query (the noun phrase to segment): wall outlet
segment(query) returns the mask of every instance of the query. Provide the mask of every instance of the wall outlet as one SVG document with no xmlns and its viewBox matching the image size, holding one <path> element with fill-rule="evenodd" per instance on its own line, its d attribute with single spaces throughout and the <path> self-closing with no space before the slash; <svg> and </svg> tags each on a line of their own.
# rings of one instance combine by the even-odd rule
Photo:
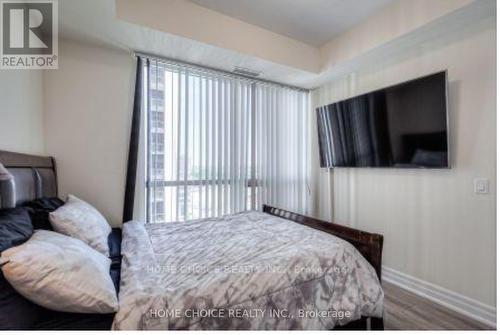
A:
<svg viewBox="0 0 500 335">
<path fill-rule="evenodd" d="M 477 194 L 489 194 L 489 179 L 485 178 L 474 178 L 474 193 Z"/>
</svg>

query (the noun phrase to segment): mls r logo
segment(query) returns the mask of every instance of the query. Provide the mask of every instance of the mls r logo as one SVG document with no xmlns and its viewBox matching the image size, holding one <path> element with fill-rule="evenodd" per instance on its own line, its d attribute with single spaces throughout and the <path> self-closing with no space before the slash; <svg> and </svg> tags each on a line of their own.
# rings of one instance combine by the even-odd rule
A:
<svg viewBox="0 0 500 335">
<path fill-rule="evenodd" d="M 53 48 L 53 3 L 48 1 L 27 1 L 23 2 L 15 1 L 2 1 L 2 33 L 3 55 L 47 55 L 52 54 Z"/>
<path fill-rule="evenodd" d="M 10 9 L 10 39 L 9 48 L 49 48 L 38 36 L 41 36 L 40 27 L 43 21 L 42 13 L 37 9 L 30 9 L 26 10 L 22 9 Z M 24 29 L 28 29 L 28 33 L 29 37 L 28 42 L 28 46 L 25 45 L 24 40 Z M 27 20 L 27 26 L 23 25 L 26 18 L 24 14 L 26 11 L 28 15 Z"/>
</svg>

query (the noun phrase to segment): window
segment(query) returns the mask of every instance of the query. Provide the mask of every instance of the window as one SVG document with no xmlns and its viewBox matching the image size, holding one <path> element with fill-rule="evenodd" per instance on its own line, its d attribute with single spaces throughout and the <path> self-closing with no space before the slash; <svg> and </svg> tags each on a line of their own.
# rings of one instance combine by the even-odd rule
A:
<svg viewBox="0 0 500 335">
<path fill-rule="evenodd" d="M 162 132 L 152 132 L 151 135 L 152 140 L 151 143 L 151 147 L 150 149 L 152 154 L 161 155 L 162 163 L 160 164 L 163 164 L 164 145 L 164 143 L 165 145 L 163 129 Z M 151 127 L 157 127 L 158 125 L 153 122 Z M 163 170 L 163 166 L 161 167 Z"/>
<path fill-rule="evenodd" d="M 265 203 L 301 212 L 305 212 L 307 193 L 307 168 L 308 92 L 269 84 L 216 72 L 153 60 L 146 63 L 147 83 L 145 92 L 147 123 L 146 172 L 147 218 L 147 222 L 172 222 L 219 216 L 246 210 L 258 209 Z"/>
<path fill-rule="evenodd" d="M 156 132 L 163 133 L 164 131 L 165 124 L 164 123 L 164 119 L 165 115 L 163 109 L 164 104 L 163 103 L 161 111 L 160 109 L 155 109 L 151 111 L 151 131 Z"/>
</svg>

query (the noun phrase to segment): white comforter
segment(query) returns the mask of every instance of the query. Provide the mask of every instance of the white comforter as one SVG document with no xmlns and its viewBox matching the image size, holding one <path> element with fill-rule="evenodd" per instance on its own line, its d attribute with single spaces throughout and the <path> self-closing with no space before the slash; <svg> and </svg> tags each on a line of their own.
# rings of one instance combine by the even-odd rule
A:
<svg viewBox="0 0 500 335">
<path fill-rule="evenodd" d="M 383 292 L 375 272 L 371 266 L 352 245 L 332 235 L 283 219 L 260 212 L 247 212 L 216 219 L 208 219 L 185 223 L 159 224 L 126 223 L 123 228 L 121 285 L 119 299 L 120 306 L 114 322 L 114 329 L 331 329 L 337 324 L 343 324 L 364 316 L 381 317 L 383 312 Z"/>
</svg>

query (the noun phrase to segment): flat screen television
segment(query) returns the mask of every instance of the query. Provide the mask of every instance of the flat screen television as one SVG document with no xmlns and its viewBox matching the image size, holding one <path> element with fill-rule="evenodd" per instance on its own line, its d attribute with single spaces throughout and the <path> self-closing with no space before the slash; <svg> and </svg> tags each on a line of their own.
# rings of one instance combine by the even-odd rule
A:
<svg viewBox="0 0 500 335">
<path fill-rule="evenodd" d="M 404 168 L 449 168 L 448 147 L 447 78 L 446 71 L 430 75 L 317 108 L 317 121 L 320 156 L 320 166 L 325 168 L 338 167 L 381 167 Z"/>
</svg>

